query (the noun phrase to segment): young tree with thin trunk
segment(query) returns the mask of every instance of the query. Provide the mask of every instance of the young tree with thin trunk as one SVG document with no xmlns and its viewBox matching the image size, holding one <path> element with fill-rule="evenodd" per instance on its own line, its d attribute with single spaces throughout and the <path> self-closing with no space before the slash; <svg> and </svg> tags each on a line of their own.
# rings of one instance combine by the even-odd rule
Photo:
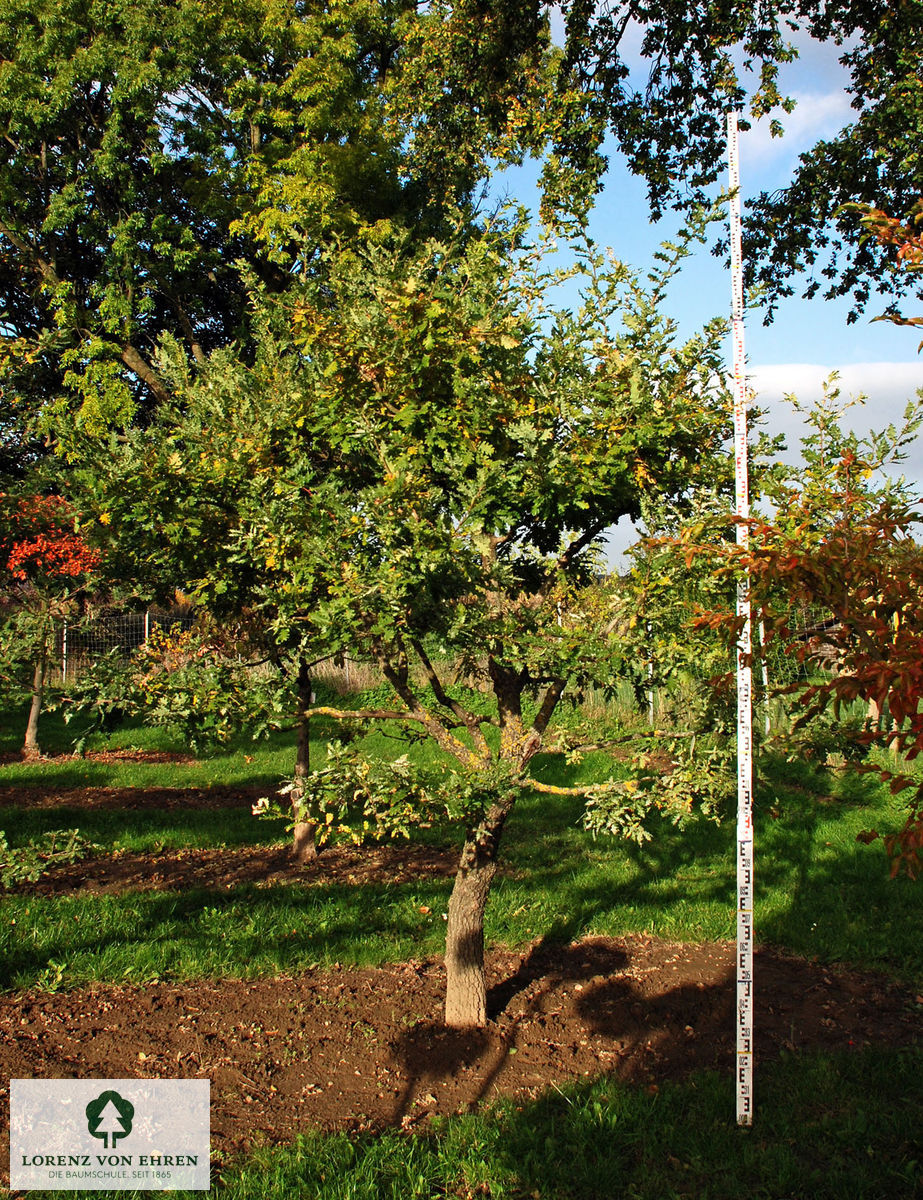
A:
<svg viewBox="0 0 923 1200">
<path fill-rule="evenodd" d="M 355 747 L 332 747 L 326 764 L 293 780 L 297 824 L 315 824 L 319 838 L 401 832 L 436 809 L 456 819 L 462 830 L 459 864 L 448 912 L 446 1020 L 454 1026 L 482 1026 L 487 1018 L 483 955 L 484 913 L 507 820 L 524 789 L 589 792 L 597 805 L 608 804 L 609 827 L 640 836 L 642 817 L 658 797 L 612 780 L 588 789 L 555 788 L 533 775 L 535 755 L 555 749 L 551 722 L 568 689 L 618 673 L 623 619 L 617 593 L 600 585 L 602 537 L 622 516 L 637 517 L 647 492 L 678 496 L 691 487 L 729 434 L 718 322 L 684 345 L 659 309 L 682 248 L 642 287 L 623 265 L 584 246 L 573 269 L 583 297 L 576 312 L 548 307 L 549 277 L 519 224 L 477 223 L 467 214 L 450 240 L 419 243 L 401 237 L 371 248 L 344 246 L 282 299 L 255 293 L 253 303 L 262 334 L 255 363 L 219 352 L 191 375 L 182 355 L 163 355 L 160 365 L 183 405 L 163 408 L 151 430 L 111 440 L 106 475 L 81 467 L 95 505 L 104 507 L 119 546 L 156 553 L 147 531 L 194 523 L 200 535 L 182 562 L 184 590 L 209 608 L 245 586 L 252 610 L 298 677 L 319 651 L 363 657 L 379 667 L 389 696 L 366 710 L 299 704 L 299 720 L 318 717 L 392 728 L 437 747 L 437 765 L 423 770 L 404 755 L 393 763 L 371 760 Z M 452 686 L 455 671 L 478 677 L 486 703 Z"/>
<path fill-rule="evenodd" d="M 293 829 L 293 855 L 298 862 L 305 862 L 317 856 L 314 822 L 301 819 L 303 799 L 310 771 L 310 721 L 308 713 L 313 699 L 309 664 L 303 657 L 298 661 L 297 694 L 296 753 L 293 787 L 291 799 L 294 818 Z"/>
<path fill-rule="evenodd" d="M 29 496 L 17 498 L 0 494 L 0 614 L 6 609 L 0 628 L 0 643 L 3 649 L 3 683 L 15 693 L 17 682 L 22 690 L 22 674 L 31 663 L 29 695 L 30 703 L 22 754 L 30 759 L 40 755 L 39 720 L 43 705 L 56 630 L 61 621 L 76 614 L 85 600 L 87 584 L 100 562 L 100 553 L 89 545 L 76 527 L 70 506 L 58 496 Z"/>
</svg>

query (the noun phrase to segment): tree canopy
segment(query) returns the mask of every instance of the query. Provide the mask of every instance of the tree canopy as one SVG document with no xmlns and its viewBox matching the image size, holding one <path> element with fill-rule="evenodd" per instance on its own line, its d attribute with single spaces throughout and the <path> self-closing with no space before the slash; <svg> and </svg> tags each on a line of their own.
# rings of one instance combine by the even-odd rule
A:
<svg viewBox="0 0 923 1200">
<path fill-rule="evenodd" d="M 778 68 L 792 58 L 795 31 L 843 44 L 858 117 L 840 136 L 805 156 L 789 189 L 755 200 L 747 229 L 753 278 L 767 286 L 770 305 L 791 289 L 795 271 L 812 270 L 808 291 L 852 295 L 860 310 L 879 279 L 883 250 L 841 205 L 865 202 L 901 217 L 923 191 L 914 145 L 919 127 L 920 5 L 775 1 L 771 4 L 565 3 L 563 48 L 550 46 L 550 6 L 533 1 L 443 0 L 426 6 L 358 0 L 315 11 L 291 0 L 93 4 L 67 0 L 3 0 L 0 13 L 0 296 L 4 406 L 18 396 L 16 416 L 62 406 L 102 425 L 139 405 L 141 420 L 167 393 L 152 360 L 161 335 L 171 333 L 197 358 L 249 335 L 246 295 L 236 264 L 244 261 L 272 289 L 285 288 L 293 270 L 316 267 L 318 248 L 361 229 L 373 240 L 397 226 L 436 234 L 446 203 L 468 199 L 494 161 L 546 150 L 546 210 L 586 208 L 603 175 L 602 139 L 611 131 L 631 170 L 647 180 L 652 213 L 699 202 L 723 169 L 725 112 L 746 106 L 755 117 L 790 104 L 778 89 Z M 902 272 L 886 281 L 895 296 L 918 282 Z M 741 53 L 753 74 L 734 66 Z"/>
<path fill-rule="evenodd" d="M 104 423 L 140 405 L 147 412 L 168 393 L 151 360 L 162 333 L 178 337 L 196 358 L 246 335 L 247 305 L 237 265 L 242 259 L 275 289 L 335 236 L 364 228 L 385 233 L 391 223 L 437 227 L 442 197 L 464 198 L 483 173 L 484 154 L 504 132 L 508 108 L 527 94 L 545 51 L 537 13 L 524 34 L 513 20 L 490 21 L 475 5 L 419 14 L 413 3 L 378 4 L 363 0 L 312 10 L 292 0 L 253 0 L 204 6 L 196 0 L 168 4 L 4 0 L 0 12 L 0 299 L 8 363 L 14 371 L 24 352 L 42 351 L 29 374 L 16 380 L 24 400 L 47 405 L 70 392 L 88 419 Z M 458 62 L 432 50 L 437 26 L 458 53 Z M 432 109 L 420 111 L 414 92 L 424 77 Z"/>
<path fill-rule="evenodd" d="M 757 260 L 751 278 L 765 288 L 770 305 L 794 291 L 793 275 L 802 270 L 808 274 L 804 296 L 850 297 L 853 304 L 850 319 L 855 320 L 879 290 L 892 297 L 921 294 L 919 277 L 887 270 L 887 251 L 877 240 L 864 238 L 850 204 L 864 204 L 900 217 L 910 213 L 923 192 L 923 175 L 918 148 L 923 121 L 923 81 L 919 72 L 923 53 L 923 6 L 914 0 L 882 6 L 863 3 L 816 7 L 803 26 L 815 36 L 833 39 L 845 48 L 841 60 L 847 71 L 854 119 L 838 134 L 801 155 L 791 184 L 776 193 L 763 193 L 751 203 L 747 226 L 748 251 Z"/>
<path fill-rule="evenodd" d="M 371 248 L 340 247 L 319 278 L 305 278 L 280 297 L 257 287 L 253 300 L 259 337 L 253 363 L 225 348 L 194 370 L 177 342 L 158 362 L 179 400 L 160 407 L 150 428 L 112 435 L 104 474 L 89 461 L 77 469 L 101 541 L 176 578 L 210 609 L 248 607 L 289 664 L 344 650 L 377 663 L 387 687 L 379 707 L 356 711 L 317 706 L 308 713 L 356 722 L 383 721 L 435 742 L 444 757 L 435 778 L 412 779 L 373 789 L 366 763 L 360 785 L 349 762 L 304 781 L 303 814 L 325 831 L 338 829 L 350 796 L 360 805 L 359 821 L 380 834 L 435 802 L 459 821 L 466 834 L 449 922 L 449 1021 L 483 1023 L 485 999 L 481 954 L 483 913 L 504 823 L 521 789 L 538 785 L 529 769 L 567 689 L 618 671 L 622 619 L 616 598 L 599 585 L 602 533 L 623 515 L 637 516 L 647 491 L 679 496 L 692 487 L 729 436 L 729 406 L 720 371 L 720 321 L 683 345 L 660 310 L 664 289 L 684 250 L 678 247 L 644 287 L 622 265 L 588 249 L 580 259 L 584 301 L 575 312 L 549 306 L 547 275 L 521 244 L 522 231 L 499 222 L 473 231 L 465 217 L 447 240 L 398 237 Z M 610 828 L 638 835 L 655 795 L 612 781 L 593 793 L 611 797 Z M 475 706 L 453 694 L 452 675 L 458 670 L 478 678 L 489 701 Z"/>
<path fill-rule="evenodd" d="M 614 2 L 598 5 L 573 0 L 563 5 L 566 35 L 560 87 L 565 90 L 575 81 L 588 98 L 588 119 L 582 127 L 562 126 L 554 143 L 562 157 L 591 171 L 605 131 L 610 130 L 631 171 L 646 180 L 652 214 L 658 217 L 665 207 L 698 204 L 724 169 L 724 114 L 736 108 L 757 118 L 780 110 L 772 120 L 773 132 L 781 133 L 794 103 L 779 87 L 780 68 L 797 57 L 798 39 L 808 37 L 840 46 L 856 117 L 833 139 L 822 141 L 802 155 L 790 185 L 752 200 L 745 216 L 745 246 L 751 282 L 762 285 L 770 314 L 780 298 L 794 293 L 796 274 L 808 271 L 804 295 L 851 296 L 854 319 L 880 284 L 894 297 L 918 288 L 918 280 L 884 271 L 885 255 L 875 242 L 862 239 L 856 216 L 842 207 L 851 202 L 867 203 L 901 217 L 923 193 L 923 179 L 917 145 L 923 120 L 919 66 L 923 52 L 923 9 L 918 0 L 882 5 L 859 0 L 830 4 L 820 0 L 775 0 L 757 5 L 741 0 L 721 3 L 655 0 L 651 3 Z"/>
</svg>

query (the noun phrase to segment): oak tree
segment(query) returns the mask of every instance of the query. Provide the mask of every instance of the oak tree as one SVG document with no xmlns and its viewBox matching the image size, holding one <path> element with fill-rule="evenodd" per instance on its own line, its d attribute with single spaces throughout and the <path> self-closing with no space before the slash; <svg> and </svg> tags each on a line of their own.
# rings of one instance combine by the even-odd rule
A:
<svg viewBox="0 0 923 1200">
<path fill-rule="evenodd" d="M 337 237 L 383 238 L 400 228 L 422 237 L 443 227 L 446 202 L 464 200 L 485 175 L 487 159 L 519 154 L 540 105 L 531 103 L 548 60 L 547 21 L 537 12 L 461 2 L 420 8 L 410 0 L 387 5 L 361 0 L 319 8 L 274 0 L 87 5 L 76 0 L 3 0 L 0 17 L 0 473 L 20 476 L 40 457 L 62 495 L 71 487 L 67 451 L 81 426 L 101 433 L 111 426 L 148 424 L 156 407 L 171 400 L 171 384 L 156 360 L 163 339 L 182 346 L 192 362 L 203 363 L 217 348 L 236 345 L 245 358 L 255 353 L 243 264 L 268 291 L 283 292 L 296 272 L 318 273 Z M 117 576 L 136 599 L 171 594 L 177 581 L 121 554 Z M 246 588 L 241 581 L 234 598 L 246 608 Z M 310 695 L 309 679 L 299 667 L 302 695 Z"/>
<path fill-rule="evenodd" d="M 722 383 L 719 321 L 685 344 L 660 311 L 664 289 L 684 251 L 675 246 L 642 286 L 624 266 L 584 246 L 577 268 L 584 296 L 577 311 L 551 307 L 547 291 L 554 282 L 524 241 L 524 227 L 462 215 L 450 240 L 396 238 L 376 246 L 341 245 L 327 260 L 321 281 L 304 277 L 282 297 L 254 291 L 255 324 L 261 331 L 255 360 L 220 349 L 194 370 L 176 344 L 158 362 L 182 403 L 162 406 L 145 437 L 129 429 L 109 443 L 107 472 L 86 471 L 88 502 L 105 514 L 117 546 L 136 557 L 170 559 L 187 592 L 214 608 L 240 588 L 291 664 L 339 650 L 376 663 L 387 686 L 381 703 L 363 710 L 314 705 L 307 716 L 392 726 L 438 747 L 438 766 L 417 771 L 410 759 L 379 763 L 334 748 L 326 765 L 298 784 L 301 817 L 326 834 L 385 834 L 437 809 L 459 822 L 462 845 L 448 916 L 446 1018 L 454 1026 L 486 1021 L 482 920 L 505 825 L 523 789 L 556 790 L 531 772 L 537 754 L 559 749 L 548 730 L 567 689 L 618 673 L 620 615 L 617 598 L 598 582 L 601 535 L 624 515 L 637 517 L 647 492 L 681 495 L 729 435 L 727 396 Z M 607 827 L 640 836 L 644 814 L 662 797 L 613 780 L 588 789 L 596 805 L 607 805 Z M 451 685 L 456 670 L 476 678 L 489 700 L 476 703 Z"/>
</svg>

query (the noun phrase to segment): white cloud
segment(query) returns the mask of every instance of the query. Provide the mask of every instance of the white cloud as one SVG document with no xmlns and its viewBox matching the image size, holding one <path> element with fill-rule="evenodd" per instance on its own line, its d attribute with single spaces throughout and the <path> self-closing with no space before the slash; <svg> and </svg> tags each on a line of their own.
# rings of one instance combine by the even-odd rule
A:
<svg viewBox="0 0 923 1200">
<path fill-rule="evenodd" d="M 900 425 L 908 402 L 915 400 L 917 391 L 923 387 L 923 360 L 915 362 L 877 362 L 855 363 L 838 369 L 840 401 L 865 399 L 850 408 L 844 418 L 844 425 L 860 434 L 884 429 L 889 425 Z M 823 383 L 835 369 L 823 364 L 789 363 L 752 366 L 747 373 L 756 395 L 756 404 L 766 411 L 766 428 L 769 432 L 785 434 L 791 452 L 785 456 L 790 462 L 793 458 L 804 424 L 800 416 L 784 399 L 784 395 L 794 395 L 803 406 L 818 402 L 823 394 Z M 923 484 L 923 434 L 908 448 L 906 460 L 899 469 L 909 478 Z"/>
<path fill-rule="evenodd" d="M 764 400 L 781 401 L 785 394 L 794 394 L 803 402 L 812 402 L 822 397 L 824 381 L 836 370 L 839 376 L 838 385 L 843 398 L 868 397 L 870 415 L 904 406 L 923 385 L 923 358 L 914 362 L 873 362 L 855 363 L 837 368 L 830 365 L 811 363 L 792 363 L 751 366 L 748 371 L 751 384 Z"/>
<path fill-rule="evenodd" d="M 917 362 L 876 362 L 860 363 L 839 369 L 840 401 L 866 397 L 865 401 L 849 409 L 843 421 L 844 426 L 860 434 L 884 429 L 891 424 L 900 426 L 907 403 L 915 399 L 917 390 L 923 388 L 923 357 Z M 788 462 L 797 462 L 800 438 L 807 428 L 796 410 L 783 397 L 794 394 L 803 406 L 820 401 L 823 394 L 823 384 L 835 368 L 820 364 L 790 363 L 752 366 L 747 376 L 756 393 L 756 404 L 766 412 L 764 427 L 767 432 L 785 434 L 789 450 L 781 457 Z M 641 536 L 632 522 L 625 519 L 607 532 L 607 558 L 612 569 L 621 570 L 627 565 L 623 552 Z M 901 473 L 923 491 L 923 437 L 923 433 L 907 449 L 906 458 L 892 473 Z"/>
<path fill-rule="evenodd" d="M 923 387 L 923 358 L 917 362 L 876 362 L 860 363 L 839 369 L 840 401 L 866 396 L 865 402 L 850 408 L 843 421 L 844 426 L 860 434 L 883 429 L 890 424 L 900 425 L 908 401 L 915 399 L 917 390 Z M 783 397 L 794 394 L 803 406 L 820 401 L 823 394 L 823 384 L 835 368 L 820 364 L 790 363 L 752 366 L 747 376 L 756 393 L 756 404 L 766 412 L 764 427 L 767 432 L 785 434 L 789 450 L 781 457 L 788 462 L 797 462 L 799 440 L 807 428 L 797 412 Z M 624 551 L 641 536 L 636 527 L 626 518 L 607 532 L 607 559 L 612 569 L 619 570 L 626 566 Z M 907 450 L 906 458 L 894 473 L 901 473 L 923 490 L 923 438 L 922 434 Z"/>
<path fill-rule="evenodd" d="M 844 90 L 839 88 L 823 93 L 793 93 L 797 108 L 790 114 L 777 110 L 771 115 L 779 120 L 785 131 L 782 138 L 772 138 L 770 131 L 770 118 L 766 117 L 754 123 L 749 131 L 740 135 L 741 164 L 757 170 L 763 169 L 770 161 L 774 166 L 782 159 L 793 162 L 797 155 L 811 148 L 820 139 L 833 137 L 855 116 L 850 107 L 849 98 Z"/>
</svg>

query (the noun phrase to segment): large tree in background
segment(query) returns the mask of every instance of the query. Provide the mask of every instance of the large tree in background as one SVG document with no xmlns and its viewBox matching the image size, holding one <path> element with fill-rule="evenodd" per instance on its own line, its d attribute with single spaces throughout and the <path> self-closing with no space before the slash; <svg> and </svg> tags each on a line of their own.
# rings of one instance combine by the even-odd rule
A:
<svg viewBox="0 0 923 1200">
<path fill-rule="evenodd" d="M 306 265 L 332 237 L 365 228 L 381 236 L 393 223 L 437 229 L 442 199 L 465 197 L 484 172 L 484 156 L 501 148 L 511 104 L 526 102 L 545 52 L 539 16 L 484 14 L 477 5 L 458 4 L 440 25 L 407 0 L 384 5 L 363 0 L 312 8 L 287 0 L 92 3 L 75 0 L 2 0 L 0 16 L 0 311 L 12 366 L 27 348 L 40 349 L 40 365 L 19 382 L 23 400 L 33 409 L 61 401 L 98 425 L 165 401 L 168 390 L 152 361 L 159 338 L 169 332 L 197 359 L 247 334 L 246 298 L 236 263 L 244 259 L 271 288 L 283 288 L 296 264 Z M 439 152 L 410 164 L 406 152 L 407 124 L 418 111 L 401 78 L 414 55 L 424 55 L 432 71 L 431 39 L 463 30 L 466 49 L 459 68 L 443 58 L 448 74 L 431 83 L 456 101 L 455 121 L 426 117 L 427 136 Z"/>
<path fill-rule="evenodd" d="M 23 397 L 21 412 L 63 406 L 101 424 L 137 405 L 148 412 L 166 397 L 152 358 L 162 333 L 172 333 L 197 358 L 248 334 L 245 296 L 235 264 L 242 259 L 273 289 L 286 287 L 292 270 L 315 263 L 318 248 L 361 228 L 380 238 L 396 225 L 437 233 L 445 199 L 464 200 L 496 161 L 548 149 L 545 180 L 548 211 L 588 205 L 603 175 L 602 140 L 611 131 L 631 170 L 647 180 L 652 213 L 699 200 L 724 169 L 724 112 L 735 106 L 761 116 L 785 101 L 777 87 L 778 67 L 792 58 L 793 31 L 846 43 L 858 119 L 837 138 L 805 157 L 789 189 L 757 200 L 748 233 L 755 276 L 768 286 L 770 303 L 791 288 L 791 274 L 806 266 L 816 272 L 811 283 L 865 302 L 883 252 L 839 206 L 857 200 L 902 215 L 923 191 L 915 146 L 920 124 L 920 3 L 824 5 L 817 0 L 747 3 L 565 3 L 563 48 L 549 49 L 548 5 L 534 1 L 440 0 L 426 6 L 358 0 L 314 10 L 289 0 L 86 3 L 76 0 L 2 0 L 0 14 L 0 309 L 5 339 L 4 373 L 27 353 L 38 354 L 26 376 L 5 383 Z M 895 295 L 917 281 L 902 274 L 887 281 Z M 734 70 L 737 49 L 753 64 L 753 74 Z"/>
<path fill-rule="evenodd" d="M 841 46 L 856 118 L 833 139 L 822 141 L 801 157 L 790 185 L 774 193 L 761 195 L 749 204 L 744 229 L 751 281 L 762 284 L 770 312 L 780 297 L 792 294 L 798 273 L 808 271 L 805 295 L 851 296 L 856 316 L 881 282 L 893 297 L 918 289 L 920 280 L 884 271 L 885 254 L 875 242 L 863 239 L 856 217 L 841 207 L 850 202 L 868 203 L 896 215 L 905 214 L 923 191 L 923 175 L 918 148 L 923 119 L 920 63 L 923 58 L 923 5 L 917 0 L 886 4 L 855 0 L 832 4 L 819 0 L 722 0 L 588 3 L 584 0 L 565 0 L 563 7 L 566 36 L 559 91 L 563 97 L 576 85 L 586 98 L 571 102 L 585 117 L 579 126 L 564 124 L 554 137 L 565 186 L 573 186 L 572 171 L 594 173 L 592 159 L 609 130 L 632 171 L 646 180 L 652 213 L 697 202 L 724 171 L 725 112 L 738 108 L 759 118 L 782 106 L 773 130 L 781 133 L 792 102 L 779 91 L 779 68 L 797 57 L 797 40 L 811 37 Z"/>
<path fill-rule="evenodd" d="M 803 296 L 850 297 L 853 307 L 849 319 L 855 320 L 879 292 L 891 298 L 891 312 L 900 296 L 922 296 L 921 277 L 889 270 L 887 246 L 865 237 L 850 205 L 857 202 L 902 217 L 923 194 L 923 170 L 918 149 L 923 128 L 923 4 L 916 0 L 885 4 L 855 3 L 811 6 L 800 26 L 819 38 L 831 38 L 848 47 L 840 59 L 848 72 L 853 118 L 836 137 L 821 141 L 801 156 L 790 185 L 774 193 L 763 193 L 748 206 L 747 251 L 754 261 L 750 277 L 764 288 L 771 310 L 779 298 L 794 294 L 796 273 L 807 273 Z"/>
</svg>

